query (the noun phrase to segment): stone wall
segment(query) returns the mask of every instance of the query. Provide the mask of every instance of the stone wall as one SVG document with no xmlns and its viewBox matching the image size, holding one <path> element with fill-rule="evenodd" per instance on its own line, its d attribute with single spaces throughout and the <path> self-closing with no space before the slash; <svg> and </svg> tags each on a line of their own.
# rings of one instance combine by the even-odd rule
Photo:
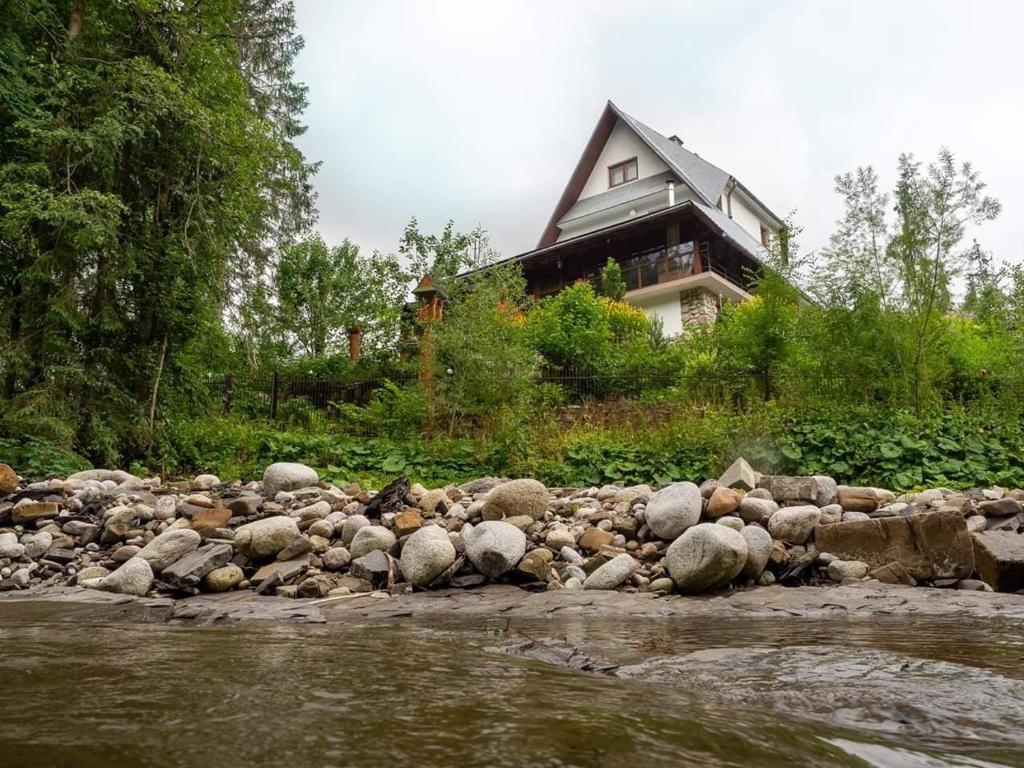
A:
<svg viewBox="0 0 1024 768">
<path fill-rule="evenodd" d="M 680 292 L 681 319 L 684 328 L 689 325 L 713 322 L 718 315 L 719 307 L 719 301 L 718 296 L 706 288 L 700 287 Z"/>
</svg>

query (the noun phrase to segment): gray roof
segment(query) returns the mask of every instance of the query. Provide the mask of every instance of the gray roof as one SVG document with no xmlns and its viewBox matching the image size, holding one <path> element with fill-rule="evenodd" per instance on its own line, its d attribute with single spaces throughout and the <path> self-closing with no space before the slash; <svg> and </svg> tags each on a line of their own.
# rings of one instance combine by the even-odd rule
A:
<svg viewBox="0 0 1024 768">
<path fill-rule="evenodd" d="M 666 182 L 675 178 L 675 174 L 671 171 L 664 172 L 615 187 L 599 194 L 578 200 L 558 222 L 559 226 L 575 219 L 580 218 L 658 193 L 665 194 Z"/>
<path fill-rule="evenodd" d="M 716 205 L 730 178 L 730 174 L 715 166 L 622 111 L 613 104 L 613 108 L 620 118 L 636 132 L 651 148 L 683 181 L 687 183 L 702 200 L 709 205 Z"/>
<path fill-rule="evenodd" d="M 694 205 L 709 217 L 722 231 L 728 238 L 754 258 L 761 261 L 765 255 L 765 248 L 761 243 L 726 214 L 716 207 L 702 204 L 694 200 Z"/>
</svg>

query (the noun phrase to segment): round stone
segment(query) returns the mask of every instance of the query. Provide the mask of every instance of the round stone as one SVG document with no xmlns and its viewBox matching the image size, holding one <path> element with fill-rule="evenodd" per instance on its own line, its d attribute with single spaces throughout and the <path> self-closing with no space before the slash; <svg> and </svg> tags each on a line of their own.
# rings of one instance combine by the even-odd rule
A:
<svg viewBox="0 0 1024 768">
<path fill-rule="evenodd" d="M 282 491 L 291 491 L 318 484 L 319 478 L 317 472 L 304 464 L 288 462 L 278 462 L 267 467 L 263 476 L 263 490 L 266 495 L 273 496 Z"/>
<path fill-rule="evenodd" d="M 674 540 L 686 530 L 699 522 L 702 509 L 702 499 L 700 491 L 696 485 L 690 482 L 681 482 L 672 484 L 656 492 L 647 504 L 645 512 L 647 525 L 655 536 L 664 540 Z"/>
<path fill-rule="evenodd" d="M 701 523 L 688 529 L 669 546 L 665 556 L 668 569 L 680 592 L 691 594 L 700 593 L 726 585 L 740 574 L 747 560 L 748 550 L 746 541 L 742 535 L 728 527 L 710 523 Z"/>
<path fill-rule="evenodd" d="M 424 587 L 431 583 L 454 563 L 456 556 L 456 551 L 445 529 L 437 525 L 430 524 L 420 527 L 406 539 L 401 551 L 400 564 L 402 572 L 406 580 L 414 585 Z"/>
</svg>

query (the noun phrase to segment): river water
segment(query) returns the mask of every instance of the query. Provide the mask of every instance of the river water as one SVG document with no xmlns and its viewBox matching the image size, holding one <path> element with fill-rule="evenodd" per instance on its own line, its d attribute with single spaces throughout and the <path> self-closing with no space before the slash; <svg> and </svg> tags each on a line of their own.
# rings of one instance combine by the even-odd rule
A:
<svg viewBox="0 0 1024 768">
<path fill-rule="evenodd" d="M 58 604 L 0 605 L 0 766 L 19 766 L 389 766 L 647 766 L 1024 766 L 1024 635 L 1019 624 L 973 619 L 925 619 L 903 616 L 854 620 L 793 618 L 622 620 L 572 617 L 527 621 L 399 621 L 310 625 L 262 622 L 203 627 L 69 618 Z M 572 660 L 590 658 L 601 671 L 581 671 L 550 661 L 559 654 L 531 640 L 578 649 Z"/>
</svg>

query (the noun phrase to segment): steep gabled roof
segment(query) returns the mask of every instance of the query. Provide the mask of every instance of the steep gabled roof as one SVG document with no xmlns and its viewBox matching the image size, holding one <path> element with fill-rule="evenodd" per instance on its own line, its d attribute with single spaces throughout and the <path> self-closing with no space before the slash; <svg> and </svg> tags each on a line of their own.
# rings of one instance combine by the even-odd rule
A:
<svg viewBox="0 0 1024 768">
<path fill-rule="evenodd" d="M 617 121 L 622 120 L 668 167 L 675 176 L 692 190 L 700 202 L 714 208 L 730 181 L 736 182 L 734 177 L 624 112 L 612 102 L 608 101 L 543 233 L 537 247 L 541 248 L 556 242 L 559 232 L 558 224 L 577 204 L 578 198 L 595 164 Z M 761 203 L 743 185 L 735 183 L 770 216 L 781 225 L 782 220 Z"/>
</svg>

